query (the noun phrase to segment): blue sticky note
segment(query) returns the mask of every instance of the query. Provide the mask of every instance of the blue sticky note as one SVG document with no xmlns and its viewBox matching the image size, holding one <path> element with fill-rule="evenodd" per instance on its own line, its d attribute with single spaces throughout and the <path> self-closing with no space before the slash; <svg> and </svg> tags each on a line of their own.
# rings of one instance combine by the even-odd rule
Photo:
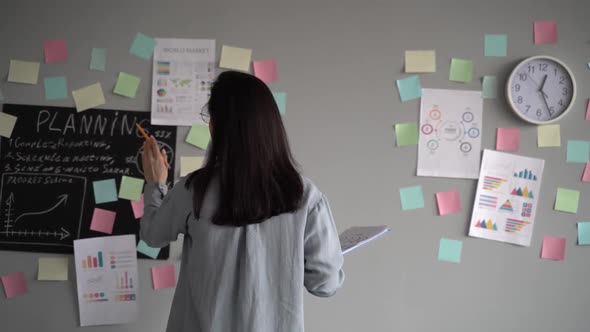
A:
<svg viewBox="0 0 590 332">
<path fill-rule="evenodd" d="M 443 261 L 455 263 L 460 263 L 461 261 L 462 245 L 462 241 L 454 240 L 443 238 L 441 238 L 439 245 L 438 260 Z"/>
<path fill-rule="evenodd" d="M 409 210 L 416 209 L 424 207 L 424 201 L 423 194 L 421 186 L 413 186 L 411 187 L 400 188 L 400 194 L 401 204 L 402 210 Z"/>
<path fill-rule="evenodd" d="M 572 163 L 587 163 L 590 159 L 590 141 L 585 141 L 569 140 L 567 143 L 567 153 L 566 158 L 567 162 Z"/>
<path fill-rule="evenodd" d="M 98 204 L 117 201 L 118 199 L 117 192 L 116 183 L 114 179 L 105 179 L 107 180 L 94 181 L 93 186 L 95 199 L 95 203 Z"/>
<path fill-rule="evenodd" d="M 502 35 L 492 34 L 486 34 L 484 44 L 484 56 L 501 57 L 505 57 L 507 54 L 507 35 L 503 34 Z"/>
<path fill-rule="evenodd" d="M 159 253 L 161 249 L 162 248 L 154 248 L 150 247 L 142 240 L 141 239 L 137 245 L 137 251 L 142 253 L 145 255 L 154 259 L 157 259 Z"/>
<path fill-rule="evenodd" d="M 133 42 L 129 51 L 130 53 L 139 57 L 145 60 L 149 60 L 153 53 L 154 49 L 156 45 L 156 41 L 155 39 L 138 32 Z"/>
<path fill-rule="evenodd" d="M 414 99 L 420 98 L 422 94 L 422 89 L 420 79 L 417 75 L 401 79 L 396 81 L 401 101 L 403 102 Z"/>
<path fill-rule="evenodd" d="M 496 98 L 497 93 L 496 90 L 497 85 L 497 81 L 495 76 L 484 76 L 482 84 L 482 98 L 487 99 L 491 99 Z"/>
<path fill-rule="evenodd" d="M 286 113 L 286 92 L 273 92 L 273 96 L 278 107 L 281 115 L 285 115 Z"/>
<path fill-rule="evenodd" d="M 590 222 L 579 222 L 577 223 L 578 235 L 578 245 L 590 245 Z"/>
<path fill-rule="evenodd" d="M 105 71 L 106 67 L 106 49 L 102 48 L 93 48 L 91 54 L 90 69 L 92 70 Z"/>
<path fill-rule="evenodd" d="M 67 98 L 68 94 L 66 77 L 61 76 L 55 77 L 46 77 L 44 80 L 45 93 L 46 99 L 50 100 L 63 99 Z"/>
</svg>

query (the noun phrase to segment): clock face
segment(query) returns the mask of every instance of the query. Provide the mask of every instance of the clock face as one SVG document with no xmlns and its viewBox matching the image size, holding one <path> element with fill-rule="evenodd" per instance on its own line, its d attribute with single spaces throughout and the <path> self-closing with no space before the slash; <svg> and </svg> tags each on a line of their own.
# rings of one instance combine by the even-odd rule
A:
<svg viewBox="0 0 590 332">
<path fill-rule="evenodd" d="M 573 101 L 575 93 L 575 84 L 573 76 L 569 70 L 559 61 L 553 58 L 540 56 L 541 57 L 534 57 L 524 61 L 517 66 L 509 79 L 508 96 L 510 102 L 513 108 L 521 118 L 533 123 L 546 123 L 555 121 L 568 111 Z"/>
</svg>

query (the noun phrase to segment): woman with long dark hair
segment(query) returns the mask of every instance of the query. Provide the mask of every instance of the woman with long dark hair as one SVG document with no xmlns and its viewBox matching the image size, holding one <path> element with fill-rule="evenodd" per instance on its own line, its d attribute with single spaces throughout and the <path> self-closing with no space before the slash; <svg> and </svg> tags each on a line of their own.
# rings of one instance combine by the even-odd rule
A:
<svg viewBox="0 0 590 332">
<path fill-rule="evenodd" d="M 180 233 L 184 234 L 181 268 L 169 318 L 167 331 L 257 331 L 303 331 L 303 286 L 312 294 L 323 297 L 332 296 L 342 284 L 344 277 L 342 270 L 343 260 L 337 232 L 327 199 L 310 181 L 299 174 L 292 156 L 280 114 L 271 92 L 262 81 L 252 75 L 230 71 L 219 75 L 212 88 L 207 113 L 201 114 L 208 123 L 212 137 L 204 167 L 182 178 L 168 193 L 165 184 L 168 174 L 166 154 L 158 150 L 157 141 L 152 137 L 144 143 L 145 209 L 141 224 L 140 236 L 150 247 L 163 247 L 175 240 Z"/>
</svg>

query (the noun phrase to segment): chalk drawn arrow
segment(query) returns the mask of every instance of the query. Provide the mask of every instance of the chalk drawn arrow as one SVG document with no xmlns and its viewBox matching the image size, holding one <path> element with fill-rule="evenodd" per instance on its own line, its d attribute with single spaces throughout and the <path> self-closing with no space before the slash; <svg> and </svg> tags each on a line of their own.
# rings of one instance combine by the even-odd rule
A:
<svg viewBox="0 0 590 332">
<path fill-rule="evenodd" d="M 57 234 L 60 235 L 60 240 L 62 240 L 68 237 L 69 237 L 70 233 L 66 230 L 63 228 L 61 228 L 61 231 L 63 231 Z"/>
<path fill-rule="evenodd" d="M 68 194 L 65 194 L 58 196 L 58 202 L 48 209 L 38 212 L 30 212 L 24 213 L 18 216 L 14 221 L 15 223 L 21 218 L 27 216 L 36 215 L 40 215 L 48 213 L 60 206 L 63 202 L 64 206 L 67 202 L 68 196 Z"/>
<path fill-rule="evenodd" d="M 61 227 L 59 232 L 55 231 L 27 230 L 7 230 L 0 232 L 2 234 L 8 236 L 12 235 L 13 236 L 29 236 L 38 237 L 45 236 L 52 237 L 50 236 L 58 237 L 62 240 L 70 236 L 70 232 L 65 229 Z"/>
</svg>

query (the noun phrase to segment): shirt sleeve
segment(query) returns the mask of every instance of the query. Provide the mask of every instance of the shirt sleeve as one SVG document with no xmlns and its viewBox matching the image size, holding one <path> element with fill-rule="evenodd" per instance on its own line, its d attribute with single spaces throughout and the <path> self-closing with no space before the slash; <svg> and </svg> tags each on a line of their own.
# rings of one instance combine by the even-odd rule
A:
<svg viewBox="0 0 590 332">
<path fill-rule="evenodd" d="M 312 209 L 308 214 L 305 228 L 304 245 L 304 285 L 311 294 L 322 297 L 328 297 L 334 295 L 341 286 L 344 280 L 344 273 L 342 269 L 343 263 L 343 257 L 338 234 L 328 202 L 323 195 L 320 200 Z"/>
<path fill-rule="evenodd" d="M 192 211 L 192 194 L 185 186 L 186 178 L 182 178 L 169 192 L 166 186 L 160 185 L 154 182 L 148 182 L 145 187 L 144 192 L 144 214 L 140 222 L 140 238 L 145 241 L 148 246 L 158 248 L 164 247 L 172 241 L 177 239 L 178 234 L 186 232 L 186 225 Z"/>
</svg>

